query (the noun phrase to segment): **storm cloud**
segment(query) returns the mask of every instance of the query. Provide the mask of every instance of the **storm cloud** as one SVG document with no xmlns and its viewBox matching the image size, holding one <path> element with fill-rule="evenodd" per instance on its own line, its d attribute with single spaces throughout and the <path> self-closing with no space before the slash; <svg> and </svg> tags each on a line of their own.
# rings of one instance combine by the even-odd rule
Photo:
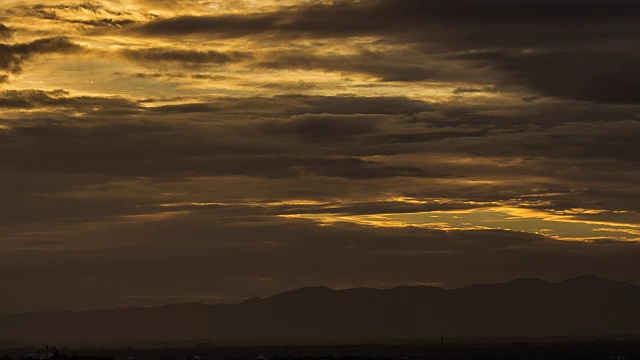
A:
<svg viewBox="0 0 640 360">
<path fill-rule="evenodd" d="M 83 48 L 72 42 L 68 38 L 62 37 L 49 38 L 39 39 L 29 43 L 7 44 L 0 44 L 0 70 L 15 74 L 20 73 L 24 62 L 29 60 L 36 55 L 47 54 L 68 54 L 78 52 Z"/>
</svg>

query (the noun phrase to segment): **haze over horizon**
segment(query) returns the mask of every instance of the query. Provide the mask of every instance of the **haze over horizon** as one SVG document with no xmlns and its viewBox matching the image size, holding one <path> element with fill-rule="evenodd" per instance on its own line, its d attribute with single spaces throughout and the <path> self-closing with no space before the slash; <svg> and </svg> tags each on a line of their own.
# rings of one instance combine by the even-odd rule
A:
<svg viewBox="0 0 640 360">
<path fill-rule="evenodd" d="M 449 288 L 436 284 L 431 284 L 391 285 L 387 287 L 332 287 L 325 285 L 308 285 L 298 288 L 293 288 L 262 296 L 253 296 L 246 298 L 232 300 L 224 302 L 213 302 L 209 299 L 199 299 L 195 298 L 188 302 L 167 303 L 159 305 L 141 306 L 150 308 L 168 306 L 197 304 L 206 305 L 234 305 L 257 300 L 262 300 L 282 296 L 287 294 L 300 293 L 319 291 L 339 292 L 345 292 L 365 290 L 388 291 L 403 289 L 432 288 L 450 291 L 462 290 L 468 288 L 482 286 L 495 286 L 510 285 L 520 283 L 542 283 L 552 285 L 558 285 L 569 282 L 575 282 L 584 281 L 585 283 L 592 284 L 600 282 L 605 282 L 632 285 L 640 288 L 640 284 L 603 278 L 592 274 L 585 274 L 575 277 L 569 278 L 554 282 L 543 279 L 535 278 L 518 278 L 503 282 L 487 283 L 471 283 L 457 287 Z M 126 309 L 131 307 L 128 306 L 116 308 L 90 309 L 84 311 L 96 311 Z M 66 309 L 65 312 L 74 311 L 71 309 Z"/>
<path fill-rule="evenodd" d="M 451 290 L 427 286 L 399 287 L 384 290 L 368 288 L 333 290 L 325 286 L 300 288 L 263 298 L 252 298 L 236 304 L 209 305 L 196 303 L 77 312 L 66 311 L 0 315 L 0 339 L 8 339 L 18 344 L 55 344 L 69 346 L 122 346 L 151 342 L 167 347 L 178 342 L 191 342 L 210 345 L 224 343 L 266 344 L 319 343 L 405 340 L 409 342 L 433 339 L 444 334 L 449 338 L 503 339 L 528 338 L 550 338 L 581 339 L 594 336 L 615 339 L 640 339 L 640 286 L 587 275 L 555 283 L 533 279 L 522 279 L 499 284 L 486 285 L 478 284 Z"/>
<path fill-rule="evenodd" d="M 475 283 L 497 283 L 519 278 L 540 278 L 555 282 L 587 273 L 640 285 L 640 81 L 640 4 L 634 0 L 484 0 L 317 0 L 42 0 L 34 1 L 0 0 L 0 284 L 0 313 L 100 309 L 191 302 L 215 303 L 234 302 L 307 286 L 324 285 L 334 288 L 432 285 L 451 289 Z"/>
</svg>

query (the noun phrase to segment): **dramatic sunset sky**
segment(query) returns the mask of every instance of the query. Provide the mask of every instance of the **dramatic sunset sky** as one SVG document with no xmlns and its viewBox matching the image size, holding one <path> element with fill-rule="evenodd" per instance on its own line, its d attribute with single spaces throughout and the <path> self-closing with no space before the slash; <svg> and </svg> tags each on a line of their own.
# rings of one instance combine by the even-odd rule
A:
<svg viewBox="0 0 640 360">
<path fill-rule="evenodd" d="M 523 277 L 536 277 L 554 281 L 587 273 L 640 284 L 640 6 L 636 0 L 334 0 L 152 0 L 0 1 L 0 312 L 109 308 L 187 302 L 231 302 L 309 285 L 380 287 L 426 284 L 451 288 L 478 282 L 497 282 Z"/>
</svg>

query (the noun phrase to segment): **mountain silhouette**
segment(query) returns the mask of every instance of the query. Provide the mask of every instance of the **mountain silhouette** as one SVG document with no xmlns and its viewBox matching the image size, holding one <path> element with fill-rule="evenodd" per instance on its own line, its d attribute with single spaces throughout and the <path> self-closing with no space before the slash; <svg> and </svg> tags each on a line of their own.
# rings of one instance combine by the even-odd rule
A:
<svg viewBox="0 0 640 360">
<path fill-rule="evenodd" d="M 238 304 L 207 305 L 198 303 L 172 305 L 150 308 L 138 308 L 77 312 L 66 311 L 0 315 L 0 340 L 13 340 L 18 342 L 103 344 L 129 341 L 266 340 L 286 341 L 293 340 L 416 339 L 436 338 L 442 333 L 450 337 L 520 337 L 587 336 L 618 334 L 640 334 L 640 287 L 628 283 L 611 281 L 589 274 L 557 283 L 534 279 L 521 279 L 499 284 L 478 284 L 451 290 L 426 286 L 409 287 L 403 286 L 385 290 L 366 288 L 335 290 L 325 287 L 307 287 L 264 298 L 252 298 Z"/>
</svg>

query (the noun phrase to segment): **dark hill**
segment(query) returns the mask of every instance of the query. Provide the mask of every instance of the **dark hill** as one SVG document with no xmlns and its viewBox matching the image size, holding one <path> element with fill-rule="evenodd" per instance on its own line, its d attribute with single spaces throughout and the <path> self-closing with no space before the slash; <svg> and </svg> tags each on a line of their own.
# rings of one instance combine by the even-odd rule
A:
<svg viewBox="0 0 640 360">
<path fill-rule="evenodd" d="M 424 286 L 414 287 L 404 286 L 386 290 L 364 288 L 341 290 L 319 287 L 302 288 L 266 298 L 253 298 L 239 304 L 227 305 L 182 304 L 151 308 L 136 308 L 82 312 L 48 312 L 0 316 L 0 340 L 14 340 L 20 342 L 67 343 L 110 343 L 128 341 L 225 340 L 291 340 L 407 339 L 436 338 L 443 332 L 449 337 L 523 337 L 580 336 L 618 334 L 640 334 L 640 287 L 626 283 L 612 281 L 592 276 L 582 276 L 555 284 L 535 279 L 521 279 L 502 284 L 474 285 L 452 290 Z"/>
</svg>

